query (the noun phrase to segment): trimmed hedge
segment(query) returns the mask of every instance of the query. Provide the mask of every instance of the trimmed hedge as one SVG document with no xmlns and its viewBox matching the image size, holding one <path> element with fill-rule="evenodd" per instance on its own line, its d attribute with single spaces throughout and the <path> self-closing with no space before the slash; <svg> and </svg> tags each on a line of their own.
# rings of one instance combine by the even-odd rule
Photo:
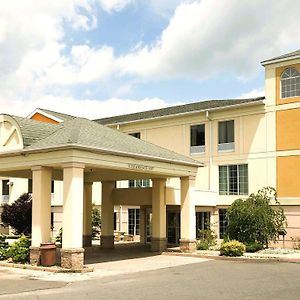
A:
<svg viewBox="0 0 300 300">
<path fill-rule="evenodd" d="M 229 256 L 233 257 L 234 256 L 242 256 L 244 253 L 246 249 L 246 246 L 242 243 L 238 241 L 234 240 L 227 242 L 221 244 L 220 251 L 220 255 Z"/>
</svg>

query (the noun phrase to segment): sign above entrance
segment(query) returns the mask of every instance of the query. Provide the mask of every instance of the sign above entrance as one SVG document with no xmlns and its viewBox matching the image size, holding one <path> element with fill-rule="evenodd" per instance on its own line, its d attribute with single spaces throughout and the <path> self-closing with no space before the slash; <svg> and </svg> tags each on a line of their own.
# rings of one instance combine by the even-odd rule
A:
<svg viewBox="0 0 300 300">
<path fill-rule="evenodd" d="M 155 168 L 153 167 L 144 165 L 136 164 L 128 164 L 129 169 L 135 169 L 140 170 L 151 171 Z"/>
</svg>

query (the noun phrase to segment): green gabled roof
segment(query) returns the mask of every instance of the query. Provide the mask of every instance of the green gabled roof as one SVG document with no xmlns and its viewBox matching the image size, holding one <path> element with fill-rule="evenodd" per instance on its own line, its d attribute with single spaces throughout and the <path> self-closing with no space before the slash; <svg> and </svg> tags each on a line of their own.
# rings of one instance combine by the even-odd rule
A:
<svg viewBox="0 0 300 300">
<path fill-rule="evenodd" d="M 39 110 L 55 117 L 62 120 L 62 121 L 66 121 L 71 120 L 77 117 L 71 115 L 58 112 L 46 109 L 40 108 L 37 109 Z"/>
<path fill-rule="evenodd" d="M 94 120 L 98 123 L 104 125 L 112 125 L 114 124 L 131 122 L 156 118 L 176 115 L 180 114 L 191 113 L 200 111 L 217 109 L 235 107 L 233 106 L 255 103 L 259 103 L 263 101 L 266 97 L 256 97 L 258 98 L 242 99 L 214 100 L 210 100 L 192 103 L 182 105 L 166 107 L 166 108 L 152 110 L 141 112 L 110 117 Z"/>
<path fill-rule="evenodd" d="M 47 137 L 59 129 L 62 126 L 60 124 L 56 124 L 58 125 L 38 121 L 21 117 L 17 116 L 11 116 L 18 124 L 20 128 L 23 139 L 23 143 L 24 147 L 30 146 L 39 140 L 43 139 Z"/>
<path fill-rule="evenodd" d="M 300 50 L 296 50 L 296 51 L 291 52 L 275 57 L 273 57 L 273 58 L 262 61 L 261 64 L 264 65 L 274 62 L 283 60 L 287 60 L 292 59 L 298 57 L 300 57 Z"/>
<path fill-rule="evenodd" d="M 19 125 L 24 142 L 24 150 L 29 151 L 48 149 L 46 150 L 68 147 L 66 146 L 84 148 L 87 150 L 130 156 L 140 158 L 146 158 L 152 160 L 158 160 L 188 165 L 199 166 L 202 164 L 190 158 L 139 139 L 102 125 L 90 120 L 82 118 L 75 118 L 56 125 L 19 117 L 11 116 Z"/>
</svg>

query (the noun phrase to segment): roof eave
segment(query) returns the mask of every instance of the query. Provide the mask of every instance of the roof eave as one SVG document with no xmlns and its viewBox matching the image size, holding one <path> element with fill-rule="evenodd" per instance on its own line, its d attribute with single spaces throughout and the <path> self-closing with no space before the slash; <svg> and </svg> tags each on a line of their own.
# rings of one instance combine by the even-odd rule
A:
<svg viewBox="0 0 300 300">
<path fill-rule="evenodd" d="M 257 101 L 242 103 L 234 105 L 229 105 L 221 107 L 210 108 L 180 113 L 166 115 L 155 117 L 140 119 L 129 121 L 118 122 L 112 123 L 100 124 L 104 126 L 121 125 L 132 123 L 141 122 L 148 120 L 154 120 L 166 118 L 181 116 L 192 114 L 200 113 L 208 111 L 211 112 L 211 111 L 224 110 L 231 108 L 237 108 L 241 106 L 249 106 L 261 104 L 264 104 L 264 100 L 257 100 Z M 95 119 L 94 121 L 98 123 Z"/>
<path fill-rule="evenodd" d="M 264 66 L 271 64 L 279 63 L 282 62 L 295 59 L 299 59 L 300 57 L 300 55 L 295 55 L 297 56 L 292 56 L 283 58 L 267 60 L 261 62 L 261 65 Z"/>
<path fill-rule="evenodd" d="M 76 144 L 65 144 L 60 146 L 50 147 L 44 147 L 33 149 L 28 148 L 9 151 L 3 152 L 0 153 L 0 157 L 2 156 L 23 155 L 40 152 L 56 151 L 60 150 L 75 149 L 83 150 L 98 153 L 103 153 L 116 155 L 120 156 L 124 156 L 137 158 L 148 159 L 154 161 L 159 161 L 167 163 L 175 163 L 181 165 L 196 167 L 204 167 L 204 163 L 198 162 L 199 161 L 191 162 L 186 162 L 174 159 L 175 160 L 153 156 L 126 152 L 104 149 Z"/>
</svg>

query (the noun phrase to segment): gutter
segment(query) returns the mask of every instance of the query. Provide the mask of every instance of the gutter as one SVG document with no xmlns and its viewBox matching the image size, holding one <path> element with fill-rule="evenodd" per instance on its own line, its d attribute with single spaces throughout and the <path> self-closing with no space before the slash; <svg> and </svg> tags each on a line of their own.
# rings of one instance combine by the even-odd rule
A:
<svg viewBox="0 0 300 300">
<path fill-rule="evenodd" d="M 209 111 L 209 112 L 221 110 L 225 110 L 229 108 L 238 108 L 244 106 L 252 106 L 260 104 L 264 104 L 264 100 L 259 100 L 257 101 L 256 101 L 245 103 L 220 107 L 213 108 L 209 109 L 204 109 L 193 111 L 186 112 L 174 114 L 165 115 L 156 117 L 152 117 L 141 119 L 136 120 L 119 122 L 102 124 L 97 122 L 97 120 L 93 120 L 96 122 L 101 125 L 106 126 L 114 126 L 112 125 L 118 126 L 131 123 L 144 122 L 144 121 L 161 119 L 166 118 L 173 117 L 182 116 L 190 114 L 195 114 L 204 112 Z"/>
<path fill-rule="evenodd" d="M 299 59 L 300 57 L 300 55 L 295 55 L 297 56 L 293 56 L 282 58 L 271 60 L 266 60 L 261 62 L 262 67 L 263 66 L 276 63 L 282 62 L 294 59 Z"/>
</svg>

